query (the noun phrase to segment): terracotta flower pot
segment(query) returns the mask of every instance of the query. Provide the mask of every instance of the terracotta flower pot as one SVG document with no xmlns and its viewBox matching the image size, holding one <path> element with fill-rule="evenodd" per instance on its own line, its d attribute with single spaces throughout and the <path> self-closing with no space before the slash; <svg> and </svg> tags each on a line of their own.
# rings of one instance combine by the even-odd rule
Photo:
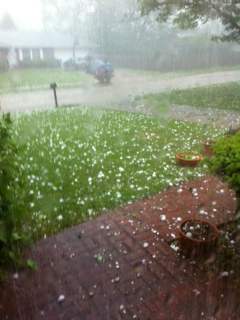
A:
<svg viewBox="0 0 240 320">
<path fill-rule="evenodd" d="M 212 224 L 208 222 L 202 220 L 194 219 L 189 219 L 184 221 L 180 224 L 179 231 L 179 245 L 183 253 L 186 257 L 190 257 L 194 258 L 205 257 L 214 251 L 218 236 L 218 229 Z M 187 226 L 194 229 L 191 231 L 186 232 Z M 206 234 L 203 238 L 203 230 Z M 199 237 L 197 236 L 199 231 Z"/>
<path fill-rule="evenodd" d="M 192 152 L 181 152 L 176 155 L 176 158 L 179 163 L 180 164 L 184 166 L 196 166 L 202 159 L 202 155 L 198 153 Z"/>
<path fill-rule="evenodd" d="M 208 157 L 210 157 L 214 156 L 213 147 L 215 143 L 214 141 L 207 141 L 205 142 L 204 143 L 204 155 Z"/>
</svg>

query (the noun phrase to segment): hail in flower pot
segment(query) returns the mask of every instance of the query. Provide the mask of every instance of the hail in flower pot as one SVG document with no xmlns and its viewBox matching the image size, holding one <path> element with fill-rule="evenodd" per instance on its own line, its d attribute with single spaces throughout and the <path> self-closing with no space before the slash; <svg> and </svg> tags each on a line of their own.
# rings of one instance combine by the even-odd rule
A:
<svg viewBox="0 0 240 320">
<path fill-rule="evenodd" d="M 212 224 L 208 222 L 203 220 L 193 219 L 189 219 L 184 221 L 180 224 L 179 231 L 179 244 L 181 249 L 183 253 L 186 257 L 198 258 L 199 257 L 206 256 L 213 252 L 216 245 L 217 240 L 218 236 L 218 231 L 216 227 Z"/>
<path fill-rule="evenodd" d="M 202 155 L 198 153 L 187 151 L 189 152 L 181 152 L 176 155 L 176 158 L 179 164 L 185 166 L 196 166 L 202 159 Z"/>
</svg>

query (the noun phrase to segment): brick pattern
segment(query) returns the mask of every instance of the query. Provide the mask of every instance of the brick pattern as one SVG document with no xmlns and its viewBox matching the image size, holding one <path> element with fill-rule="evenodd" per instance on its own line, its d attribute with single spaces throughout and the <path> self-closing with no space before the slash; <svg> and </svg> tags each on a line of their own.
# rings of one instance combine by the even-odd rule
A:
<svg viewBox="0 0 240 320">
<path fill-rule="evenodd" d="M 216 276 L 211 275 L 206 283 L 195 278 L 188 260 L 183 260 L 166 242 L 178 236 L 178 218 L 199 217 L 217 224 L 232 219 L 236 206 L 236 202 L 233 191 L 228 189 L 226 184 L 213 177 L 208 177 L 168 189 L 152 198 L 148 198 L 115 210 L 94 220 L 82 224 L 35 244 L 34 248 L 25 255 L 38 262 L 37 272 L 21 271 L 17 280 L 13 280 L 10 273 L 0 293 L 0 319 L 47 319 L 52 320 L 93 319 L 142 319 L 186 320 L 193 319 L 240 319 L 240 310 L 235 308 L 239 301 L 232 291 L 226 296 L 226 289 Z M 63 294 L 66 298 L 60 303 L 57 298 Z M 166 220 L 161 220 L 162 215 L 166 215 Z"/>
</svg>

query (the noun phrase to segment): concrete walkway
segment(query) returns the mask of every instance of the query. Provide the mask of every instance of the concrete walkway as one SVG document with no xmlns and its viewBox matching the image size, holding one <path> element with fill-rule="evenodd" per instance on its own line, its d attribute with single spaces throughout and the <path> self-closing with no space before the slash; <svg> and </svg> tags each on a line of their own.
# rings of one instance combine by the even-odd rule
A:
<svg viewBox="0 0 240 320">
<path fill-rule="evenodd" d="M 194 320 L 203 319 L 210 320 L 240 319 L 239 298 L 223 278 L 213 274 L 202 275 L 202 279 L 196 276 L 192 262 L 182 257 L 169 246 L 170 242 L 178 236 L 178 228 L 180 221 L 190 217 L 198 217 L 212 222 L 216 225 L 225 221 L 231 220 L 236 209 L 236 201 L 233 191 L 228 189 L 228 185 L 213 177 L 205 177 L 164 191 L 151 198 L 144 199 L 117 209 L 96 219 L 79 225 L 47 239 L 39 241 L 26 255 L 37 262 L 38 268 L 34 273 L 28 270 L 9 274 L 0 292 L 0 319 L 33 320 L 37 319 L 60 320 L 105 320 L 133 319 L 148 320 Z"/>
</svg>

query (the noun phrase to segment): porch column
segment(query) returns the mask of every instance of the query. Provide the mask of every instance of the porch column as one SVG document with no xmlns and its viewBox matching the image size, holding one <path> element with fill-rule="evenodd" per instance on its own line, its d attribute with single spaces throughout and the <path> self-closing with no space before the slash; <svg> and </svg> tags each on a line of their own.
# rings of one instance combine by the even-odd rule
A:
<svg viewBox="0 0 240 320">
<path fill-rule="evenodd" d="M 40 60 L 43 60 L 44 58 L 43 53 L 43 49 L 41 47 L 40 52 Z"/>
<path fill-rule="evenodd" d="M 23 61 L 23 56 L 22 49 L 19 49 L 19 60 L 22 61 Z"/>
</svg>

